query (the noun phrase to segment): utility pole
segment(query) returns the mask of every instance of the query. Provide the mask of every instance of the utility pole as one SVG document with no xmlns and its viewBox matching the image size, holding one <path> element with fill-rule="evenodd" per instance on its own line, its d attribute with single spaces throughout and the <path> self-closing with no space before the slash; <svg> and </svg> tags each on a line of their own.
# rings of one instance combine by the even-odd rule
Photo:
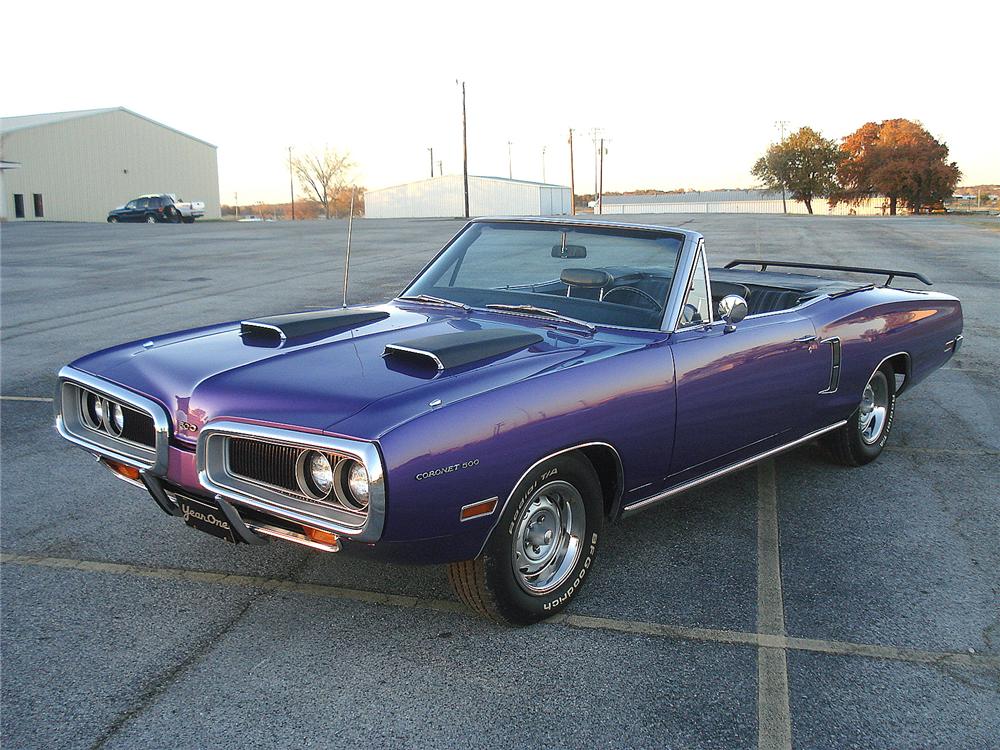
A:
<svg viewBox="0 0 1000 750">
<path fill-rule="evenodd" d="M 238 220 L 239 218 L 239 212 L 238 193 L 234 192 L 235 215 Z"/>
<path fill-rule="evenodd" d="M 573 145 L 573 128 L 569 128 L 569 137 L 568 141 L 570 154 L 571 202 L 571 215 L 576 215 L 575 198 L 575 185 L 574 168 Z"/>
<path fill-rule="evenodd" d="M 508 146 L 508 161 L 509 179 L 512 179 L 512 163 L 511 152 L 512 142 L 508 140 L 507 144 Z"/>
<path fill-rule="evenodd" d="M 590 131 L 594 149 L 594 178 L 595 182 L 594 189 L 594 196 L 596 202 L 599 190 L 599 155 L 598 148 L 599 142 L 602 132 L 602 128 L 595 127 Z"/>
<path fill-rule="evenodd" d="M 545 162 L 546 146 L 543 146 L 541 151 L 542 165 L 542 182 L 545 183 L 546 181 Z"/>
<path fill-rule="evenodd" d="M 434 166 L 433 151 L 433 147 L 427 147 L 430 155 L 430 177 L 433 178 L 434 176 Z"/>
<path fill-rule="evenodd" d="M 437 163 L 438 167 L 438 177 L 443 176 L 443 172 L 442 161 L 438 159 Z"/>
<path fill-rule="evenodd" d="M 288 150 L 290 189 L 291 205 L 291 220 L 294 222 L 295 218 L 294 185 L 292 163 L 292 146 L 288 146 Z"/>
<path fill-rule="evenodd" d="M 601 137 L 600 142 L 599 189 L 597 202 L 598 214 L 603 214 L 603 168 L 604 146 L 604 139 Z"/>
<path fill-rule="evenodd" d="M 783 120 L 775 121 L 775 126 L 780 129 L 780 139 L 779 143 L 783 142 L 785 138 L 785 128 L 789 123 L 789 121 Z M 782 175 L 782 193 L 783 213 L 787 214 L 786 192 L 785 187 L 785 175 Z"/>
<path fill-rule="evenodd" d="M 467 130 L 465 82 L 461 81 L 462 93 L 462 122 L 463 144 L 463 170 L 464 192 L 464 204 L 465 218 L 469 218 L 470 214 L 469 203 L 468 161 L 467 146 Z"/>
</svg>

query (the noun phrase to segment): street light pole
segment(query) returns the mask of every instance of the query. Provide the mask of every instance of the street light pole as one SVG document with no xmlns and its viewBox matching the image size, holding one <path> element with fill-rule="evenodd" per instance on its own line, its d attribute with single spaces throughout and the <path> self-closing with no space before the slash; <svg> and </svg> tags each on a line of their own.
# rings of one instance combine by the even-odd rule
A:
<svg viewBox="0 0 1000 750">
<path fill-rule="evenodd" d="M 294 185 L 292 163 L 292 146 L 288 146 L 288 151 L 290 188 L 291 208 L 291 220 L 294 221 L 295 219 Z"/>
<path fill-rule="evenodd" d="M 543 146 L 541 151 L 542 165 L 542 182 L 545 183 L 546 179 L 545 162 L 546 146 Z"/>
</svg>

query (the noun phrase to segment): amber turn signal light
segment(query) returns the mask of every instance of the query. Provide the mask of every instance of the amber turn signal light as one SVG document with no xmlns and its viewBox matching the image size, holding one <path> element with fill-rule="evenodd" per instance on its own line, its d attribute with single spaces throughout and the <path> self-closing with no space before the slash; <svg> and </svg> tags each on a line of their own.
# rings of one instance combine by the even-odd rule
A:
<svg viewBox="0 0 1000 750">
<path fill-rule="evenodd" d="M 137 468 L 116 462 L 115 461 L 105 460 L 105 464 L 115 473 L 127 479 L 134 481 L 139 481 L 140 472 Z"/>
<path fill-rule="evenodd" d="M 460 515 L 461 520 L 464 521 L 490 514 L 494 511 L 499 499 L 495 497 L 468 505 L 462 507 Z"/>
<path fill-rule="evenodd" d="M 303 526 L 304 535 L 310 540 L 314 542 L 330 545 L 338 545 L 338 538 L 335 534 L 317 529 Z"/>
</svg>

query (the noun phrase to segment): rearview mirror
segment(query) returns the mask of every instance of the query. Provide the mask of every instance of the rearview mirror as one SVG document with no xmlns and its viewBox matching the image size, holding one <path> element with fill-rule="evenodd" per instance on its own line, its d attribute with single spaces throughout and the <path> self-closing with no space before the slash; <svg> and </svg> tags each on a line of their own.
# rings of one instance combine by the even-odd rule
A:
<svg viewBox="0 0 1000 750">
<path fill-rule="evenodd" d="M 726 295 L 720 302 L 718 308 L 719 317 L 726 323 L 725 332 L 730 332 L 735 330 L 735 324 L 741 322 L 746 316 L 748 312 L 747 302 L 740 295 Z"/>
<path fill-rule="evenodd" d="M 567 244 L 565 245 L 552 245 L 551 257 L 555 258 L 570 259 L 581 259 L 587 257 L 587 251 L 586 247 L 582 245 Z"/>
</svg>

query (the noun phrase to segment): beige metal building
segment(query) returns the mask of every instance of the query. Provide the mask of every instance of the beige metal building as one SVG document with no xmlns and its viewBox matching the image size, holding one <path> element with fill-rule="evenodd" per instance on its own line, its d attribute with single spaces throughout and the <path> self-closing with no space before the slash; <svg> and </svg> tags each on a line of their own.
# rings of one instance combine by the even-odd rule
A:
<svg viewBox="0 0 1000 750">
<path fill-rule="evenodd" d="M 181 199 L 205 202 L 205 218 L 221 218 L 216 146 L 176 130 L 124 108 L 113 108 L 0 118 L 0 194 L 0 219 L 14 221 L 105 221 L 108 211 L 140 195 L 154 193 L 174 193 Z"/>
</svg>

